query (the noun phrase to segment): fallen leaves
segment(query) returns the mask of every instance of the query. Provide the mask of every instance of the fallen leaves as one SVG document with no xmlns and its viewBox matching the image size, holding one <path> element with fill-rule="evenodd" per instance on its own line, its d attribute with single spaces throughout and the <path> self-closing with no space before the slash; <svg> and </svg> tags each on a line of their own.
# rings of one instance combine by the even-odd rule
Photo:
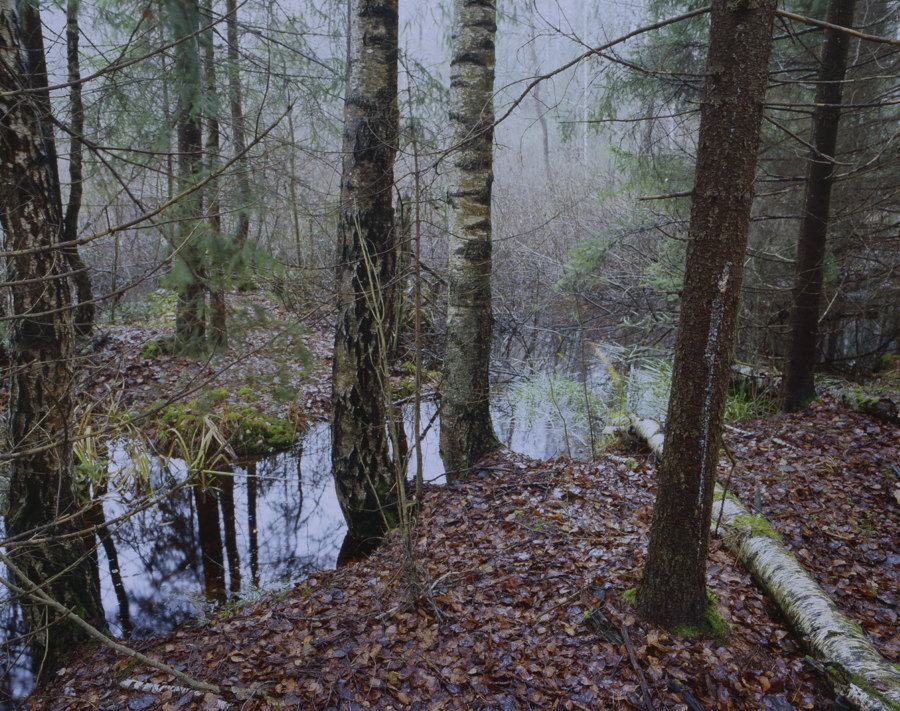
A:
<svg viewBox="0 0 900 711">
<path fill-rule="evenodd" d="M 229 688 L 250 688 L 256 692 L 238 703 L 243 711 L 284 706 L 305 709 L 641 709 L 640 668 L 657 708 L 686 709 L 689 696 L 708 709 L 828 709 L 828 690 L 816 668 L 804 662 L 804 651 L 744 570 L 715 541 L 710 552 L 708 579 L 733 630 L 727 641 L 685 640 L 639 620 L 621 595 L 638 583 L 655 492 L 655 471 L 650 459 L 629 451 L 638 463 L 632 468 L 614 460 L 540 462 L 509 453 L 497 453 L 463 483 L 428 489 L 420 511 L 414 545 L 415 570 L 405 567 L 398 539 L 369 559 L 340 570 L 318 572 L 286 594 L 269 595 L 229 617 L 140 644 L 193 676 Z M 898 655 L 897 621 L 898 521 L 891 464 L 898 461 L 896 429 L 826 401 L 805 414 L 744 423 L 727 438 L 741 465 L 731 484 L 745 502 L 758 502 L 790 546 L 848 614 L 861 623 L 887 656 Z M 204 709 L 220 699 L 139 694 L 117 687 L 126 675 L 164 685 L 167 679 L 117 658 L 107 649 L 89 649 L 75 657 L 64 675 L 29 700 L 27 708 L 72 711 L 76 709 Z M 635 649 L 633 666 L 619 630 L 625 630 Z"/>
</svg>

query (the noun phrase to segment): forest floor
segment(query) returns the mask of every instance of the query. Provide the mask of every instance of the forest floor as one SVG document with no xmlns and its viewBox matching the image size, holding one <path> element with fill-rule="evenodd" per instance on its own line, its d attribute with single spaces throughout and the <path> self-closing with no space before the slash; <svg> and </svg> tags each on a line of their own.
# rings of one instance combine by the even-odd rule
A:
<svg viewBox="0 0 900 711">
<path fill-rule="evenodd" d="M 185 692 L 181 683 L 102 646 L 87 645 L 49 685 L 31 695 L 24 708 L 69 711 L 92 709 L 214 709 L 223 698 L 244 711 L 281 707 L 301 709 L 644 709 L 688 709 L 685 695 L 670 683 L 677 680 L 703 709 L 834 709 L 826 680 L 756 584 L 715 537 L 709 555 L 709 584 L 731 629 L 725 640 L 682 639 L 638 618 L 623 595 L 639 581 L 656 487 L 655 460 L 636 444 L 624 443 L 591 461 L 532 460 L 505 450 L 486 459 L 463 483 L 426 489 L 407 559 L 399 532 L 370 559 L 336 570 L 326 570 L 246 605 L 233 603 L 202 624 L 129 644 L 199 680 L 222 687 L 223 697 Z M 827 396 L 803 413 L 735 423 L 726 433 L 727 444 L 737 463 L 730 484 L 747 505 L 761 508 L 802 563 L 891 661 L 900 658 L 898 627 L 900 567 L 900 439 L 897 426 L 855 412 Z M 109 336 L 90 384 L 93 396 L 119 392 L 125 409 L 136 409 L 199 387 L 245 388 L 248 369 L 261 370 L 267 406 L 304 409 L 303 417 L 321 416 L 327 403 L 328 331 L 287 334 L 276 368 L 260 335 L 249 336 L 265 363 L 239 358 L 244 375 L 216 371 L 230 354 L 204 364 L 143 351 L 155 326 L 147 323 Z M 299 355 L 301 339 L 314 354 L 318 367 Z M 231 696 L 233 688 L 254 690 L 249 699 Z M 730 461 L 722 457 L 720 481 L 729 477 Z M 285 384 L 294 392 L 290 398 L 273 395 Z M 645 678 L 650 701 L 642 699 L 641 678 Z M 126 679 L 143 683 L 124 689 Z"/>
</svg>

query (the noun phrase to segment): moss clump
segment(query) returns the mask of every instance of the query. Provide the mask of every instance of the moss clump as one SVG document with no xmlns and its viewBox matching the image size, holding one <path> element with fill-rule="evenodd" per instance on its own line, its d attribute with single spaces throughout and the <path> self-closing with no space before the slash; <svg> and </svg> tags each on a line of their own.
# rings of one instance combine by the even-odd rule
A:
<svg viewBox="0 0 900 711">
<path fill-rule="evenodd" d="M 700 622 L 696 625 L 678 624 L 671 629 L 672 634 L 689 639 L 708 639 L 723 640 L 727 638 L 730 631 L 730 625 L 719 612 L 717 608 L 717 599 L 715 595 L 708 591 L 709 604 L 702 613 Z"/>
<path fill-rule="evenodd" d="M 896 365 L 900 364 L 900 355 L 893 353 L 884 353 L 878 358 L 873 371 L 878 372 L 887 371 L 893 369 Z"/>
<path fill-rule="evenodd" d="M 160 423 L 164 429 L 177 431 L 188 446 L 199 446 L 209 426 L 214 426 L 238 456 L 252 456 L 267 455 L 290 447 L 295 441 L 300 428 L 297 423 L 262 412 L 250 405 L 223 403 L 229 392 L 224 388 L 217 388 L 207 392 L 196 401 L 169 405 L 161 412 Z"/>
<path fill-rule="evenodd" d="M 225 431 L 233 448 L 239 453 L 252 455 L 267 454 L 290 447 L 296 439 L 298 429 L 292 422 L 259 412 L 248 406 L 243 406 L 236 409 L 229 410 L 222 416 L 226 426 Z"/>
<path fill-rule="evenodd" d="M 140 352 L 141 359 L 151 359 L 166 355 L 170 355 L 173 353 L 174 341 L 170 338 L 160 337 L 149 341 L 145 343 Z"/>
<path fill-rule="evenodd" d="M 782 542 L 780 534 L 768 520 L 764 516 L 758 515 L 737 515 L 732 520 L 732 525 L 737 526 L 749 526 L 751 535 L 756 536 L 764 536 Z"/>
<path fill-rule="evenodd" d="M 714 488 L 713 501 L 713 506 L 721 505 L 723 498 L 731 500 L 742 507 L 744 507 L 738 496 L 731 490 L 727 490 L 718 483 L 716 483 Z"/>
<path fill-rule="evenodd" d="M 710 602 L 702 614 L 700 623 L 696 625 L 679 624 L 674 626 L 670 630 L 674 635 L 691 639 L 711 639 L 722 640 L 726 639 L 730 631 L 730 625 L 719 613 L 717 607 L 718 599 L 708 588 L 707 597 Z M 622 598 L 631 605 L 636 606 L 637 602 L 638 588 L 626 589 L 622 594 Z"/>
</svg>

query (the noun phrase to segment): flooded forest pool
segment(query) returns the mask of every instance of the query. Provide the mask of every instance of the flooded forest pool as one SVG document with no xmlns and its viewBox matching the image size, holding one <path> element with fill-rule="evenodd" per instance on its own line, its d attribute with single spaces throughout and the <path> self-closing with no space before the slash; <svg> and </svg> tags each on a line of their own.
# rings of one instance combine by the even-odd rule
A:
<svg viewBox="0 0 900 711">
<path fill-rule="evenodd" d="M 291 449 L 266 458 L 214 467 L 212 510 L 199 499 L 185 460 L 152 455 L 135 442 L 118 438 L 108 444 L 109 489 L 103 497 L 103 517 L 109 533 L 97 552 L 104 609 L 111 632 L 122 637 L 147 637 L 211 614 L 218 604 L 239 605 L 269 590 L 288 587 L 317 570 L 334 568 L 346 529 L 334 488 L 330 466 L 331 431 L 327 422 L 314 422 Z M 624 384 L 603 357 L 586 368 L 537 371 L 512 379 L 498 391 L 492 413 L 498 437 L 512 450 L 542 460 L 560 455 L 589 456 L 617 391 L 631 390 L 629 408 L 658 416 L 665 402 L 654 394 L 650 378 L 633 369 Z M 21 698 L 31 686 L 25 647 L 12 642 L 22 631 L 21 613 L 14 604 L 0 604 L 0 636 L 11 643 L 0 643 L 0 709 L 15 708 L 3 699 Z M 438 453 L 438 425 L 433 401 L 421 404 L 423 478 L 426 483 L 443 484 L 443 466 Z M 415 444 L 412 406 L 403 411 L 410 450 Z M 213 579 L 203 561 L 212 549 L 222 563 Z M 408 478 L 414 478 L 415 459 L 412 455 Z"/>
</svg>

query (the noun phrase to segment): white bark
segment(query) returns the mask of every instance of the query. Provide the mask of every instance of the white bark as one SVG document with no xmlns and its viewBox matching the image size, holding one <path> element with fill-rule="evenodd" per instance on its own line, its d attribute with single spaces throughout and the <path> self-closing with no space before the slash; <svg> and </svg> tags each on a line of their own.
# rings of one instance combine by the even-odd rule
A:
<svg viewBox="0 0 900 711">
<path fill-rule="evenodd" d="M 857 624 L 850 622 L 780 540 L 767 533 L 765 524 L 755 527 L 752 520 L 758 517 L 742 506 L 732 494 L 725 496 L 723 488 L 717 484 L 714 496 L 714 521 L 723 505 L 721 521 L 724 542 L 731 552 L 754 576 L 785 615 L 793 629 L 801 636 L 813 656 L 826 665 L 836 691 L 861 711 L 897 711 L 900 707 L 900 668 L 884 659 Z M 631 419 L 627 432 L 646 441 L 658 459 L 663 455 L 662 425 L 652 420 Z"/>
</svg>

